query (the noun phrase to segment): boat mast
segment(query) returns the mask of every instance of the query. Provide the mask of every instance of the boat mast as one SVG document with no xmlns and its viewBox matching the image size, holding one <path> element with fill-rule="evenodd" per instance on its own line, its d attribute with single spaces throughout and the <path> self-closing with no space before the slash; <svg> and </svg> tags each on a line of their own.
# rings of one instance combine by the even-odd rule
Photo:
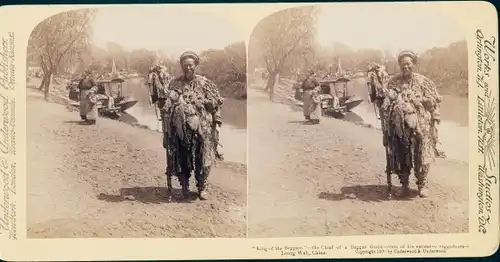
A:
<svg viewBox="0 0 500 262">
<path fill-rule="evenodd" d="M 338 59 L 338 63 L 337 70 L 336 75 L 337 73 L 337 77 L 342 77 L 344 73 L 342 67 L 341 63 L 341 59 L 339 57 Z"/>
<path fill-rule="evenodd" d="M 114 78 L 117 78 L 118 76 L 118 74 L 116 68 L 114 57 L 113 56 L 112 63 L 112 68 L 111 73 Z"/>
</svg>

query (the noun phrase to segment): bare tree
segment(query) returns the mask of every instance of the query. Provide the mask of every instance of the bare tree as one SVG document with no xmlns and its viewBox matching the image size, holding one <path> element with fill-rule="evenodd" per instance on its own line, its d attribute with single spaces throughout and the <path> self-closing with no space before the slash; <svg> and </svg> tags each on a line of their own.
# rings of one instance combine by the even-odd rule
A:
<svg viewBox="0 0 500 262">
<path fill-rule="evenodd" d="M 263 19 L 256 27 L 253 32 L 250 42 L 254 41 L 252 46 L 260 51 L 258 55 L 265 63 L 269 76 L 265 90 L 270 91 L 270 98 L 273 99 L 274 93 L 274 87 L 277 80 L 288 62 L 295 56 L 304 56 L 305 52 L 312 51 L 315 33 L 315 26 L 317 9 L 313 6 L 291 8 L 276 13 Z"/>
<path fill-rule="evenodd" d="M 80 9 L 78 10 L 61 13 L 48 18 L 40 23 L 33 31 L 28 42 L 28 53 L 37 60 L 44 73 L 42 81 L 38 89 L 44 89 L 45 99 L 48 100 L 49 88 L 52 78 L 58 71 L 61 64 L 73 61 L 83 52 L 87 49 L 90 32 L 89 30 L 91 22 L 95 16 L 96 9 Z"/>
</svg>

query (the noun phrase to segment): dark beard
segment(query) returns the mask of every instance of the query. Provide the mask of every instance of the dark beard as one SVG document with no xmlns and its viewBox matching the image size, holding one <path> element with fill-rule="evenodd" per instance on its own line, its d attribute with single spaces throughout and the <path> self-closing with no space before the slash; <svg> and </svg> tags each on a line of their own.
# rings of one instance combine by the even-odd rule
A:
<svg viewBox="0 0 500 262">
<path fill-rule="evenodd" d="M 185 72 L 184 75 L 185 79 L 188 80 L 192 80 L 194 77 L 194 71 L 190 72 Z"/>
<path fill-rule="evenodd" d="M 412 78 L 413 74 L 413 73 L 412 71 L 406 72 L 403 71 L 402 74 L 403 78 L 408 79 Z"/>
</svg>

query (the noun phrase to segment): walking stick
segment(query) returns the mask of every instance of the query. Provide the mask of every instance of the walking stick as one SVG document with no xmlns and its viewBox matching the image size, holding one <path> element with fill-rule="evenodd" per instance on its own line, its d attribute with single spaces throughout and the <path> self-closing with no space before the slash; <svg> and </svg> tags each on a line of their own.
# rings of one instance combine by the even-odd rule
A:
<svg viewBox="0 0 500 262">
<path fill-rule="evenodd" d="M 390 158 L 389 151 L 387 146 L 385 146 L 386 160 L 386 170 L 387 188 L 387 195 L 388 199 L 391 199 L 392 197 L 392 175 L 390 167 Z"/>
<path fill-rule="evenodd" d="M 154 108 L 155 114 L 157 121 L 157 130 L 160 130 L 160 126 L 161 124 L 163 135 L 163 139 L 165 139 L 165 131 L 163 127 L 163 121 L 161 115 L 159 117 L 158 110 L 159 112 L 158 105 L 158 101 L 153 102 L 153 98 L 152 89 L 157 87 L 155 82 L 149 83 L 149 80 L 147 84 L 148 86 L 148 98 L 149 104 L 153 106 Z M 171 193 L 173 188 L 172 185 L 172 175 L 168 172 L 168 168 L 167 168 L 166 167 L 165 173 L 167 180 L 167 196 L 170 202 Z M 166 147 L 165 149 L 167 153 L 166 155 L 168 154 L 168 150 Z M 168 162 L 168 158 L 166 159 L 167 163 L 167 167 L 168 167 Z"/>
<path fill-rule="evenodd" d="M 375 104 L 376 103 L 372 103 L 374 108 L 375 117 L 378 123 L 379 117 L 379 116 L 377 108 Z"/>
<path fill-rule="evenodd" d="M 159 117 L 158 111 L 158 107 L 156 102 L 153 106 L 154 108 L 157 121 L 157 130 L 160 130 L 160 126 L 162 126 L 162 120 L 160 115 Z M 163 133 L 163 129 L 162 127 L 162 131 Z"/>
<path fill-rule="evenodd" d="M 377 109 L 375 103 L 375 101 L 372 101 L 371 98 L 371 93 L 370 91 L 371 87 L 371 83 L 369 82 L 367 82 L 368 96 L 368 98 L 370 102 L 371 104 L 372 102 L 374 110 L 375 118 L 378 124 L 379 117 L 378 119 L 378 116 Z"/>
</svg>

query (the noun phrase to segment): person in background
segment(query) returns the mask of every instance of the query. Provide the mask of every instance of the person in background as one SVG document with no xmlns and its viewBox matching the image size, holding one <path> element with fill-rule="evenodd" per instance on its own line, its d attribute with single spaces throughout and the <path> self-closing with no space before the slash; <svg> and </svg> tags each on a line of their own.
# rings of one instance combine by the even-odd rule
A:
<svg viewBox="0 0 500 262">
<path fill-rule="evenodd" d="M 311 94 L 311 98 L 309 121 L 310 124 L 319 124 L 321 121 L 321 117 L 322 113 L 321 108 L 321 101 L 320 86 L 316 86 L 312 91 Z"/>
<path fill-rule="evenodd" d="M 107 92 L 103 84 L 98 84 L 97 94 L 97 98 L 100 99 L 105 100 L 107 101 L 107 105 L 109 109 L 114 109 L 115 106 L 114 99 L 111 94 Z"/>
<path fill-rule="evenodd" d="M 313 100 L 313 90 L 317 87 L 319 86 L 319 82 L 313 70 L 309 70 L 307 78 L 302 82 L 302 91 L 303 95 L 302 99 L 303 105 L 303 114 L 305 118 L 306 122 L 311 120 L 311 114 L 313 110 L 314 112 L 315 106 L 315 104 Z"/>
<path fill-rule="evenodd" d="M 79 81 L 78 87 L 80 94 L 79 98 L 80 100 L 80 114 L 81 120 L 88 124 L 95 124 L 97 119 L 97 110 L 95 98 L 95 94 L 97 93 L 97 85 L 95 80 L 93 79 L 91 69 L 85 70 L 83 78 Z"/>
<path fill-rule="evenodd" d="M 340 107 L 340 103 L 339 98 L 337 95 L 337 92 L 331 92 L 331 94 L 333 97 L 333 108 L 338 108 Z"/>
</svg>

